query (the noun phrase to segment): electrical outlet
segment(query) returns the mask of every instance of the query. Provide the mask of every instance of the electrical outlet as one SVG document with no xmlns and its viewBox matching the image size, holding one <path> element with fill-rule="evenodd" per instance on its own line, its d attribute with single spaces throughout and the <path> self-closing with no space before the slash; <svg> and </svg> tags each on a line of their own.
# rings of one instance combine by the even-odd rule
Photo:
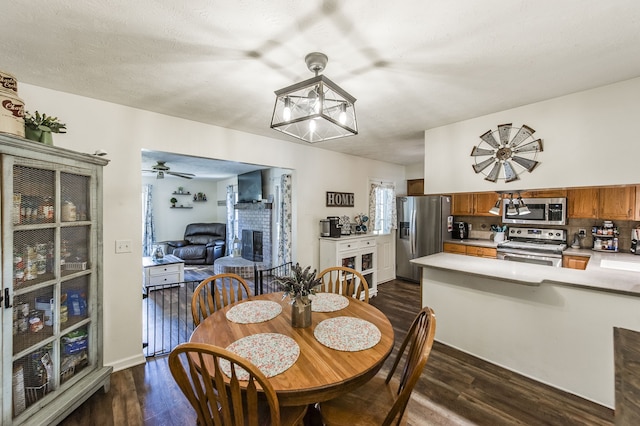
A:
<svg viewBox="0 0 640 426">
<path fill-rule="evenodd" d="M 583 238 L 586 237 L 586 229 L 579 229 L 579 237 Z"/>
<path fill-rule="evenodd" d="M 116 240 L 115 243 L 115 253 L 128 253 L 132 252 L 132 241 L 130 240 Z"/>
</svg>

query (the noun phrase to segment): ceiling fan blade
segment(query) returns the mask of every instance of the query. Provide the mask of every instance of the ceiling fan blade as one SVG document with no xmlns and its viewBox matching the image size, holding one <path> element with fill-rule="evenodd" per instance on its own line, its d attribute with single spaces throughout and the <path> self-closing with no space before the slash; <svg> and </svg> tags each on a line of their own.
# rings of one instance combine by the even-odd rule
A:
<svg viewBox="0 0 640 426">
<path fill-rule="evenodd" d="M 496 161 L 494 165 L 494 166 L 490 172 L 484 179 L 492 182 L 496 182 L 498 178 L 499 173 L 501 165 L 501 162 L 497 161 Z"/>
<path fill-rule="evenodd" d="M 492 157 L 486 160 L 485 160 L 478 164 L 474 164 L 473 167 L 475 173 L 479 173 L 490 165 L 495 162 L 495 159 Z"/>
<path fill-rule="evenodd" d="M 543 152 L 543 148 L 541 138 L 536 140 L 528 143 L 513 149 L 512 152 L 515 153 L 539 152 Z"/>
<path fill-rule="evenodd" d="M 195 176 L 194 174 L 177 172 L 166 171 L 165 173 L 171 175 L 187 179 L 191 179 Z"/>
<path fill-rule="evenodd" d="M 503 124 L 498 126 L 498 131 L 500 138 L 501 144 L 506 146 L 509 142 L 509 138 L 512 125 L 512 123 L 507 123 L 509 124 Z"/>
<path fill-rule="evenodd" d="M 471 156 L 481 156 L 492 155 L 496 152 L 493 150 L 480 148 L 475 146 L 474 147 L 472 151 Z"/>
<path fill-rule="evenodd" d="M 519 178 L 513 167 L 509 161 L 505 161 L 504 163 L 505 177 L 505 182 L 511 182 L 519 179 Z"/>
<path fill-rule="evenodd" d="M 517 133 L 511 141 L 511 144 L 512 148 L 518 146 L 534 133 L 535 133 L 535 130 L 525 125 L 523 125 L 518 131 Z"/>
<path fill-rule="evenodd" d="M 523 167 L 529 172 L 531 172 L 539 163 L 538 161 L 532 160 L 522 157 L 516 156 L 512 156 L 512 160 Z"/>
<path fill-rule="evenodd" d="M 481 139 L 494 148 L 498 149 L 500 148 L 500 144 L 496 141 L 491 130 L 487 131 L 487 132 L 480 136 Z"/>
</svg>

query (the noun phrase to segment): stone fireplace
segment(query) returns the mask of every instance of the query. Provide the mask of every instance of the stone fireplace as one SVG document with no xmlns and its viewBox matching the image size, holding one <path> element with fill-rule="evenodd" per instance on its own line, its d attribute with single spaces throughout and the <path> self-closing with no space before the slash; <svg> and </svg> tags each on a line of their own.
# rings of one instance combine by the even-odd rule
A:
<svg viewBox="0 0 640 426">
<path fill-rule="evenodd" d="M 235 205 L 235 208 L 238 212 L 238 232 L 239 236 L 242 240 L 242 258 L 256 262 L 261 262 L 264 267 L 269 268 L 272 262 L 272 203 L 240 203 Z"/>
</svg>

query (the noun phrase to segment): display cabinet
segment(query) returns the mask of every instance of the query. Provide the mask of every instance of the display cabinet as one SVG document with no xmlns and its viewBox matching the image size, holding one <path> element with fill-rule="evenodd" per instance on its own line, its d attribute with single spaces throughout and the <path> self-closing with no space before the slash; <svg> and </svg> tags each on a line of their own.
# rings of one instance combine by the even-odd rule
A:
<svg viewBox="0 0 640 426">
<path fill-rule="evenodd" d="M 359 271 L 367 281 L 369 288 L 369 297 L 377 295 L 377 250 L 375 237 L 368 235 L 357 235 L 338 238 L 320 238 L 320 268 L 319 272 L 329 267 L 336 266 L 345 266 Z"/>
<path fill-rule="evenodd" d="M 104 367 L 102 356 L 102 246 L 101 190 L 102 168 L 108 161 L 99 157 L 54 147 L 0 133 L 0 158 L 2 165 L 2 290 L 1 299 L 2 359 L 0 375 L 3 390 L 0 400 L 3 425 L 36 424 L 56 424 L 101 387 L 108 391 L 111 367 Z"/>
</svg>

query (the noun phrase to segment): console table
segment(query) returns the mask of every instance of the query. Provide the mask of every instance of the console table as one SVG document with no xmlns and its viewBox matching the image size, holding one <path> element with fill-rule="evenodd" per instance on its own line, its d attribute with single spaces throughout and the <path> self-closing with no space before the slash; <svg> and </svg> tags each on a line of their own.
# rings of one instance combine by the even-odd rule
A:
<svg viewBox="0 0 640 426">
<path fill-rule="evenodd" d="M 160 259 L 156 259 L 152 257 L 143 257 L 144 285 L 147 287 L 168 284 L 174 284 L 184 282 L 184 261 L 176 256 L 172 255 L 166 255 Z"/>
</svg>

